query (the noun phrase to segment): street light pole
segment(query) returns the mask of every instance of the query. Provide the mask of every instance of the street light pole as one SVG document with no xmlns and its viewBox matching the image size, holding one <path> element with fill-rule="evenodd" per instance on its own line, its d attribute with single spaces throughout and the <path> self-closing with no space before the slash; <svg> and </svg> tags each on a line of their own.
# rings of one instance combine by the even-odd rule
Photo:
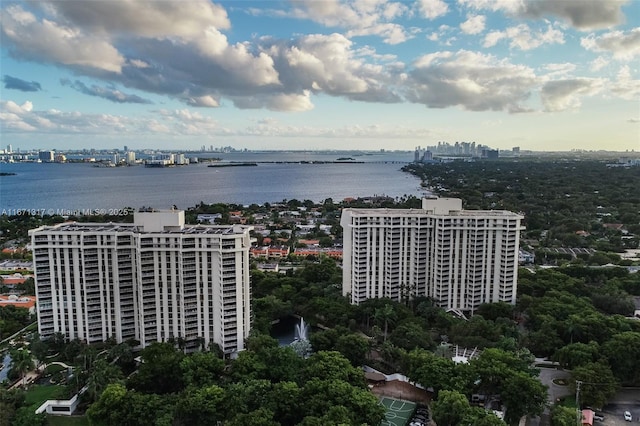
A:
<svg viewBox="0 0 640 426">
<path fill-rule="evenodd" d="M 579 400 L 580 392 L 580 387 L 582 383 L 582 381 L 577 380 L 576 383 L 576 403 L 577 409 L 576 407 L 577 413 L 576 412 L 577 418 L 577 426 L 581 426 L 582 422 L 582 417 L 581 413 Z"/>
</svg>

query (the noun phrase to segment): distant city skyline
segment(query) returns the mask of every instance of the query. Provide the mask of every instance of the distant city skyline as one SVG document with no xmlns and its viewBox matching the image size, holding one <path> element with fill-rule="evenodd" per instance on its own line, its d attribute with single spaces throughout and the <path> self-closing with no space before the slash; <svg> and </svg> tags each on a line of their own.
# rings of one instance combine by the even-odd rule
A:
<svg viewBox="0 0 640 426">
<path fill-rule="evenodd" d="M 500 150 L 563 151 L 576 150 L 640 151 L 640 2 L 629 0 L 574 1 L 532 0 L 419 0 L 414 2 L 378 0 L 243 1 L 239 2 L 98 0 L 85 2 L 53 1 L 3 2 L 0 10 L 2 22 L 0 121 L 2 148 L 49 149 L 117 148 L 183 150 L 228 146 L 252 150 L 407 150 L 449 142 L 473 142 Z"/>
</svg>

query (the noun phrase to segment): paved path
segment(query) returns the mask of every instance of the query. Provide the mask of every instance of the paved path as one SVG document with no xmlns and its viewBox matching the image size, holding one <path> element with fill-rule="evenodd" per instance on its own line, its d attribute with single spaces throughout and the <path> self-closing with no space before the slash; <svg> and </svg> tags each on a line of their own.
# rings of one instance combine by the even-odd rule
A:
<svg viewBox="0 0 640 426">
<path fill-rule="evenodd" d="M 570 376 L 570 372 L 554 368 L 539 368 L 540 370 L 539 378 L 542 384 L 548 386 L 547 398 L 548 405 L 540 417 L 531 417 L 527 419 L 527 426 L 550 426 L 550 411 L 549 406 L 554 404 L 560 398 L 571 394 L 569 386 L 563 386 L 553 383 L 553 379 L 563 379 L 568 380 Z"/>
<path fill-rule="evenodd" d="M 33 370 L 26 373 L 23 379 L 20 380 L 10 387 L 9 390 L 18 388 L 23 386 L 24 383 L 24 385 L 28 385 L 30 384 L 39 377 L 39 372 L 38 374 L 37 370 Z"/>
<path fill-rule="evenodd" d="M 568 381 L 570 377 L 570 372 L 553 368 L 540 368 L 540 373 L 539 378 L 542 383 L 548 387 L 548 403 L 553 404 L 560 398 L 567 396 L 571 394 L 569 386 L 563 386 L 553 383 L 553 379 L 564 379 Z"/>
</svg>

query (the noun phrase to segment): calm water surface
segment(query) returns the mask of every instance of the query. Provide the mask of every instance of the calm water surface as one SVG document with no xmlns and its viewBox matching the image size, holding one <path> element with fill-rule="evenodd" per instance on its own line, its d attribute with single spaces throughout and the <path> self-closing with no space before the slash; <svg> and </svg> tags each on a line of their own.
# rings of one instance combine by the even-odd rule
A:
<svg viewBox="0 0 640 426">
<path fill-rule="evenodd" d="M 110 168 L 96 167 L 87 163 L 52 164 L 42 163 L 22 163 L 0 164 L 0 171 L 13 173 L 17 175 L 0 177 L 0 210 L 18 209 L 57 210 L 120 209 L 124 207 L 141 207 L 168 208 L 174 205 L 184 209 L 194 206 L 202 201 L 208 203 L 258 204 L 294 199 L 320 202 L 328 198 L 339 201 L 347 197 L 382 195 L 396 197 L 422 194 L 418 179 L 399 170 L 403 164 L 412 160 L 412 153 L 389 153 L 385 154 L 353 156 L 355 160 L 364 162 L 353 164 L 300 164 L 260 163 L 255 167 L 208 168 L 206 163 L 168 168 L 147 168 L 140 166 Z M 334 161 L 344 154 L 296 153 L 236 153 L 214 155 L 226 161 Z"/>
</svg>

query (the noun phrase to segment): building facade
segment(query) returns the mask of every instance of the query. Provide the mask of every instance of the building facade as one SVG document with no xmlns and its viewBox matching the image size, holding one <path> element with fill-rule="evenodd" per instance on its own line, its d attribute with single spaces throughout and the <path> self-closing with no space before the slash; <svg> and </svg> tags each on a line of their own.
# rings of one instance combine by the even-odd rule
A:
<svg viewBox="0 0 640 426">
<path fill-rule="evenodd" d="M 472 313 L 480 304 L 501 301 L 514 304 L 516 298 L 519 240 L 522 216 L 508 211 L 479 211 L 462 209 L 462 200 L 453 198 L 426 199 L 422 200 L 422 209 L 344 209 L 341 216 L 344 238 L 343 276 L 343 295 L 350 295 L 351 302 L 357 304 L 371 298 L 387 297 L 397 301 L 419 296 L 431 297 L 444 309 Z"/>
<path fill-rule="evenodd" d="M 38 328 L 42 338 L 48 338 L 58 331 L 70 339 L 78 338 L 88 343 L 101 342 L 113 336 L 118 343 L 135 338 L 143 347 L 153 342 L 174 339 L 190 351 L 216 342 L 227 355 L 244 349 L 244 339 L 249 336 L 251 315 L 250 308 L 249 251 L 251 243 L 248 226 L 219 226 L 203 225 L 189 226 L 184 224 L 184 210 L 148 211 L 134 213 L 134 224 L 118 223 L 65 223 L 54 226 L 44 226 L 30 231 L 38 305 Z"/>
</svg>

